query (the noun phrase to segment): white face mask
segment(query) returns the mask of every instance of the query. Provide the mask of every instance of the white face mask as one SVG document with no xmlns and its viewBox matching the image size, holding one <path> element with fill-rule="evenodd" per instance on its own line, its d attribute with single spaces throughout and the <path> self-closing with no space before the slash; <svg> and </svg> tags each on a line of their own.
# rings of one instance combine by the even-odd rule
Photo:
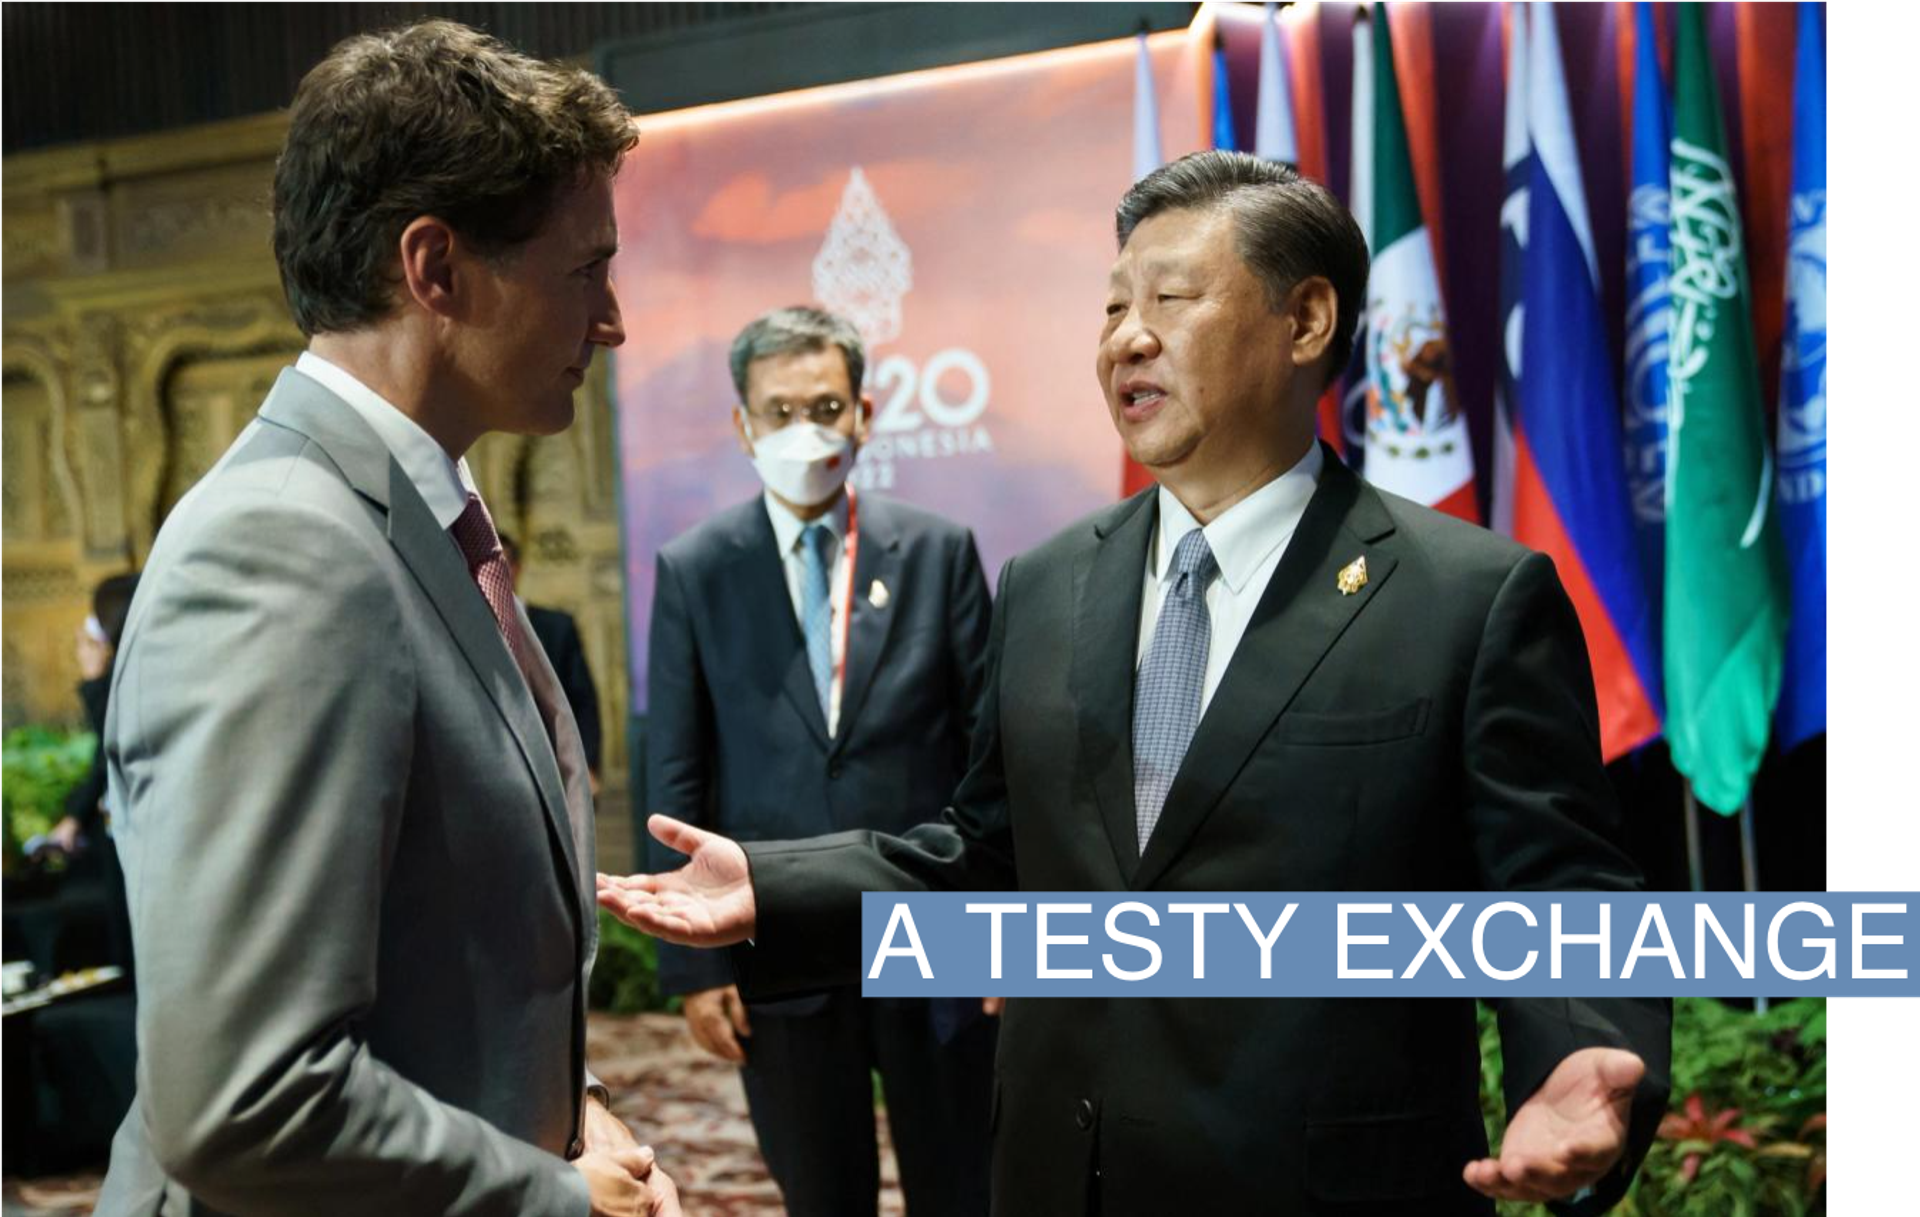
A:
<svg viewBox="0 0 1920 1217">
<path fill-rule="evenodd" d="M 832 497 L 845 483 L 857 456 L 847 435 L 809 421 L 797 421 L 754 441 L 748 417 L 743 409 L 742 417 L 752 449 L 752 462 L 764 485 L 781 498 L 799 507 L 813 507 Z"/>
</svg>

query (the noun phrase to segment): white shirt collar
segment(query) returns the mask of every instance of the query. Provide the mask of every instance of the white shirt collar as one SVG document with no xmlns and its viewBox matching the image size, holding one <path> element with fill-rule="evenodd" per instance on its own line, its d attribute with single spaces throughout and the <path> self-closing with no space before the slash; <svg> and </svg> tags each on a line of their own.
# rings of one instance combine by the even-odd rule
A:
<svg viewBox="0 0 1920 1217">
<path fill-rule="evenodd" d="M 1247 496 L 1203 528 L 1226 588 L 1237 595 L 1275 549 L 1286 542 L 1296 529 L 1315 490 L 1324 461 L 1320 447 L 1316 441 L 1293 467 Z M 1157 547 L 1150 564 L 1157 580 L 1164 581 L 1179 541 L 1199 525 L 1192 515 L 1164 485 L 1158 491 Z"/>
<path fill-rule="evenodd" d="M 299 356 L 295 369 L 320 383 L 359 413 L 394 456 L 442 529 L 450 528 L 464 510 L 474 486 L 464 458 L 455 461 L 420 425 L 346 370 L 308 350 Z"/>
<path fill-rule="evenodd" d="M 846 528 L 848 500 L 844 491 L 832 508 L 815 521 L 803 521 L 788 508 L 775 499 L 770 492 L 763 492 L 763 498 L 775 535 L 778 551 L 783 557 L 794 552 L 802 532 L 808 524 L 817 522 L 825 526 L 836 541 L 844 542 Z"/>
</svg>

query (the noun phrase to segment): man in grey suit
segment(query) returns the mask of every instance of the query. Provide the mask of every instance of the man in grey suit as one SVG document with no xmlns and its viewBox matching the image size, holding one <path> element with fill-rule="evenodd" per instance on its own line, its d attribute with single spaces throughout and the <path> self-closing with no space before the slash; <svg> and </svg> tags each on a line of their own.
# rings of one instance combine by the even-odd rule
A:
<svg viewBox="0 0 1920 1217">
<path fill-rule="evenodd" d="M 634 136 L 625 109 L 597 78 L 532 60 L 457 24 L 432 22 L 344 42 L 301 83 L 274 185 L 274 246 L 290 308 L 311 343 L 220 463 L 176 509 L 157 538 L 126 632 L 107 728 L 110 784 L 141 967 L 139 1098 L 117 1138 L 101 1213 L 583 1215 L 679 1212 L 672 1183 L 606 1107 L 586 1069 L 584 1003 L 595 944 L 591 805 L 579 730 L 513 596 L 495 530 L 460 457 L 482 433 L 551 434 L 566 428 L 591 355 L 624 339 L 607 269 L 616 244 L 611 180 Z"/>
</svg>

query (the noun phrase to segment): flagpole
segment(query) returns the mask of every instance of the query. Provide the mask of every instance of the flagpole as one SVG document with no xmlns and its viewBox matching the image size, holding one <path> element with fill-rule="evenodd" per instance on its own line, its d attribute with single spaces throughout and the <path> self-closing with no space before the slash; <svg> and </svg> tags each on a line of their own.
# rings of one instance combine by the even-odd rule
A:
<svg viewBox="0 0 1920 1217">
<path fill-rule="evenodd" d="M 1745 890 L 1750 893 L 1758 892 L 1757 871 L 1757 848 L 1755 834 L 1752 800 L 1750 796 L 1743 804 L 1740 814 L 1740 831 L 1743 879 Z M 1755 996 L 1755 1014 L 1765 1015 L 1769 1008 L 1768 999 L 1764 996 Z"/>
<path fill-rule="evenodd" d="M 1684 794 L 1684 820 L 1690 882 L 1692 890 L 1697 893 L 1705 891 L 1698 821 L 1697 805 L 1690 782 L 1685 782 L 1683 786 Z"/>
</svg>

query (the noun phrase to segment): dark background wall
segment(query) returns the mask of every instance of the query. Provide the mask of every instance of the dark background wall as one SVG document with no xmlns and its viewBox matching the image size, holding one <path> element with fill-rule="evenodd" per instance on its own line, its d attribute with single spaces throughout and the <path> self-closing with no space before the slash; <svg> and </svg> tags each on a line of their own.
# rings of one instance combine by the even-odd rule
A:
<svg viewBox="0 0 1920 1217">
<path fill-rule="evenodd" d="M 591 61 L 640 113 L 1125 36 L 1140 28 L 1185 27 L 1196 6 L 1190 3 L 1081 4 L 720 3 L 505 4 L 501 3 L 89 4 L 9 3 L 4 6 L 4 151 L 8 154 L 66 143 L 116 138 L 271 111 L 287 105 L 300 78 L 342 37 L 430 16 L 443 16 L 485 30 L 534 55 Z"/>
</svg>

